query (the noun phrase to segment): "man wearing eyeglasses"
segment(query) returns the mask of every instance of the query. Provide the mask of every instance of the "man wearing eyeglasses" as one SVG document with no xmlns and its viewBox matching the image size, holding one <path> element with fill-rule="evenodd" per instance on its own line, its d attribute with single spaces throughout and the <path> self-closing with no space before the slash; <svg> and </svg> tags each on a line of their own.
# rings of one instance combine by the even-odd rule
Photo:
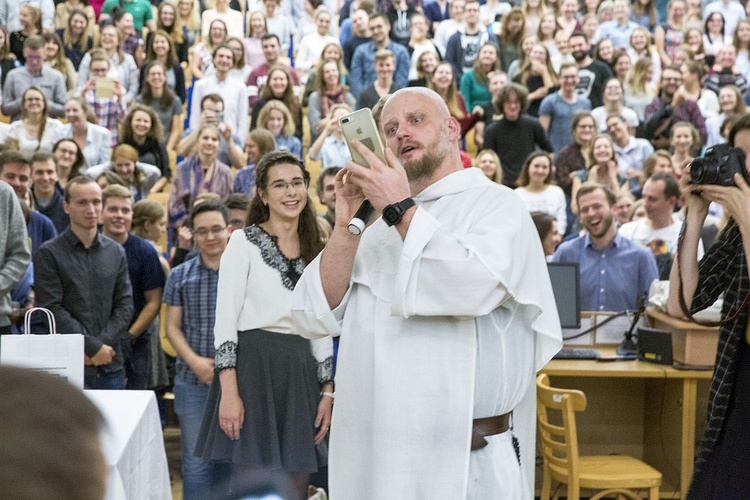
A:
<svg viewBox="0 0 750 500">
<path fill-rule="evenodd" d="M 655 149 L 668 149 L 670 145 L 669 135 L 673 124 L 684 121 L 692 123 L 700 133 L 701 144 L 705 143 L 707 136 L 704 118 L 696 102 L 686 98 L 685 92 L 682 86 L 682 74 L 679 68 L 675 66 L 668 66 L 662 70 L 659 95 L 647 107 L 645 111 L 645 121 L 642 129 L 638 135 L 649 140 Z"/>
<path fill-rule="evenodd" d="M 4 115 L 10 116 L 12 122 L 21 118 L 22 98 L 25 91 L 30 87 L 36 87 L 44 93 L 47 99 L 47 112 L 50 117 L 59 118 L 64 116 L 65 112 L 66 93 L 65 78 L 60 72 L 44 64 L 44 52 L 45 40 L 40 36 L 30 36 L 24 42 L 23 52 L 25 59 L 25 65 L 9 72 L 3 87 L 3 96 L 1 109 Z"/>
<path fill-rule="evenodd" d="M 228 211 L 220 202 L 206 201 L 194 208 L 189 220 L 197 256 L 174 268 L 168 277 L 165 287 L 163 301 L 167 306 L 167 335 L 178 353 L 174 388 L 175 400 L 175 411 L 179 417 L 181 430 L 183 494 L 186 500 L 208 498 L 211 479 L 209 461 L 193 456 L 202 418 L 203 411 L 214 372 L 214 327 L 219 265 L 231 232 Z"/>
</svg>

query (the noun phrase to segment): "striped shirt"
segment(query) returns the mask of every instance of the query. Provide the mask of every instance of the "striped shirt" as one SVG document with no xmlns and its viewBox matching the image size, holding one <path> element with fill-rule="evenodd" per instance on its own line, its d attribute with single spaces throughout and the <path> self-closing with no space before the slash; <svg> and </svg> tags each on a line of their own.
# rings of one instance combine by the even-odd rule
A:
<svg viewBox="0 0 750 500">
<path fill-rule="evenodd" d="M 213 359 L 215 354 L 214 345 L 214 329 L 218 276 L 218 270 L 214 270 L 203 265 L 200 254 L 173 269 L 167 279 L 163 296 L 163 302 L 168 305 L 182 307 L 182 330 L 187 342 L 197 355 Z M 176 366 L 176 376 L 189 383 L 197 385 L 203 384 L 184 360 L 178 355 Z"/>
</svg>

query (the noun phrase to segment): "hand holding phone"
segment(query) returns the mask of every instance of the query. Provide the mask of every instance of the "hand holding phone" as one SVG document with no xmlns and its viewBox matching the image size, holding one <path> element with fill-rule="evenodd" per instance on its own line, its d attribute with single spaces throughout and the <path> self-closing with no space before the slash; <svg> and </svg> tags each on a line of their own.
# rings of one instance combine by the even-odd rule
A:
<svg viewBox="0 0 750 500">
<path fill-rule="evenodd" d="M 351 142 L 354 138 L 359 141 L 366 147 L 372 151 L 383 163 L 387 163 L 385 157 L 384 149 L 380 135 L 369 108 L 363 108 L 340 118 L 339 121 L 353 161 L 358 164 L 367 167 L 371 167 L 365 159 L 352 145 Z"/>
</svg>

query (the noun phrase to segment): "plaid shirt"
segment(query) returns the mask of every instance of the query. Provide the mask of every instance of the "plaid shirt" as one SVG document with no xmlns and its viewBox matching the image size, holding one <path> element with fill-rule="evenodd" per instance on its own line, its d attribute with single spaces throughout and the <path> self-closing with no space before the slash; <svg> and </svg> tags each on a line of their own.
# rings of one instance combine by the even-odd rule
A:
<svg viewBox="0 0 750 500">
<path fill-rule="evenodd" d="M 717 242 L 707 252 L 699 264 L 699 274 L 698 285 L 691 305 L 693 313 L 711 306 L 723 291 L 724 297 L 722 312 L 722 319 L 731 316 L 741 304 L 750 287 L 750 280 L 740 231 L 735 222 L 731 219 Z M 723 428 L 728 406 L 734 387 L 740 343 L 745 341 L 745 335 L 748 318 L 748 311 L 743 311 L 734 320 L 720 328 L 720 332 L 715 366 L 710 390 L 706 426 L 702 442 L 695 463 L 692 491 L 701 480 L 703 468 L 710 459 Z M 737 390 L 750 390 L 743 386 Z"/>
<path fill-rule="evenodd" d="M 167 278 L 162 301 L 169 306 L 182 306 L 182 330 L 187 342 L 196 354 L 213 359 L 215 354 L 214 341 L 214 328 L 218 278 L 219 274 L 217 270 L 210 269 L 203 265 L 200 254 L 173 269 Z M 178 355 L 176 367 L 176 376 L 189 383 L 196 385 L 203 384 L 182 358 Z"/>
<path fill-rule="evenodd" d="M 123 44 L 123 52 L 135 57 L 135 53 L 139 45 L 140 41 L 138 37 L 134 35 L 129 35 L 125 40 Z"/>
<path fill-rule="evenodd" d="M 114 148 L 118 143 L 118 127 L 125 113 L 125 107 L 121 101 L 114 98 L 97 98 L 94 90 L 85 92 L 84 99 L 91 108 L 98 121 L 98 124 L 108 129 L 112 135 L 111 147 Z"/>
</svg>

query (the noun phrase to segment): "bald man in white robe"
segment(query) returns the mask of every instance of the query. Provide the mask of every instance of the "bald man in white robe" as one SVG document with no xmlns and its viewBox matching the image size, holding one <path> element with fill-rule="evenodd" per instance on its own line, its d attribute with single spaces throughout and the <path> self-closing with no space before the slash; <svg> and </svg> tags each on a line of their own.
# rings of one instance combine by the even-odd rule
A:
<svg viewBox="0 0 750 500">
<path fill-rule="evenodd" d="M 307 268 L 294 293 L 293 316 L 301 334 L 311 337 L 341 335 L 330 446 L 330 499 L 470 499 L 521 500 L 533 498 L 535 415 L 535 373 L 561 348 L 561 331 L 541 245 L 528 211 L 512 190 L 488 181 L 479 169 L 463 170 L 459 154 L 460 126 L 439 96 L 431 90 L 414 88 L 397 91 L 386 103 L 380 121 L 386 144 L 386 164 L 360 144 L 355 144 L 371 168 L 350 162 L 336 177 L 336 223 L 327 247 Z M 348 233 L 347 224 L 366 197 L 380 217 L 359 236 Z M 500 423 L 512 412 L 515 429 L 485 427 L 486 422 Z M 514 435 L 520 443 L 520 461 L 514 448 Z"/>
</svg>

